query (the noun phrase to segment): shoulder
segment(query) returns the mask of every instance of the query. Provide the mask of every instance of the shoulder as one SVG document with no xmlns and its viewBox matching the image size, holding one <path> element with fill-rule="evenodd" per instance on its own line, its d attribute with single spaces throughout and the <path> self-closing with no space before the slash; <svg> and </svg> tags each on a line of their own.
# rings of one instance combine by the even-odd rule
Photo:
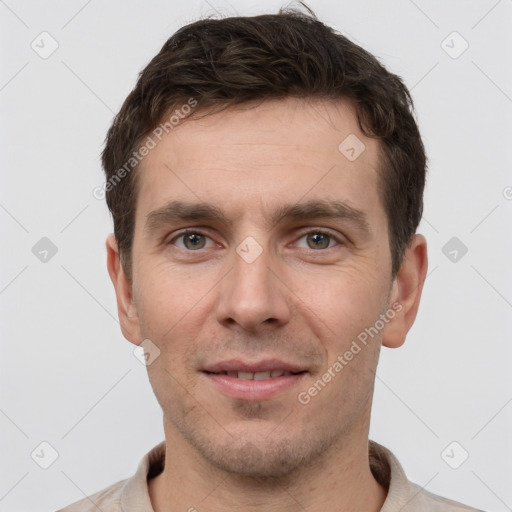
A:
<svg viewBox="0 0 512 512">
<path fill-rule="evenodd" d="M 431 512 L 483 512 L 483 511 L 449 499 L 434 494 L 422 488 L 417 484 L 410 482 L 411 498 L 405 510 L 408 512 L 413 511 L 423 510 Z"/>
<path fill-rule="evenodd" d="M 123 512 L 127 510 L 152 510 L 148 487 L 148 478 L 152 478 L 161 472 L 163 469 L 165 458 L 165 441 L 162 441 L 143 456 L 134 475 L 129 478 L 120 481 L 98 492 L 57 511 L 58 512 Z"/>
<path fill-rule="evenodd" d="M 127 480 L 123 480 L 109 486 L 94 494 L 84 498 L 57 511 L 58 512 L 98 512 L 99 509 L 103 512 L 121 512 L 121 492 Z"/>
<path fill-rule="evenodd" d="M 387 448 L 371 440 L 369 444 L 370 467 L 375 478 L 383 487 L 388 489 L 387 497 L 380 512 L 484 512 L 430 492 L 408 479 L 397 457 Z"/>
</svg>

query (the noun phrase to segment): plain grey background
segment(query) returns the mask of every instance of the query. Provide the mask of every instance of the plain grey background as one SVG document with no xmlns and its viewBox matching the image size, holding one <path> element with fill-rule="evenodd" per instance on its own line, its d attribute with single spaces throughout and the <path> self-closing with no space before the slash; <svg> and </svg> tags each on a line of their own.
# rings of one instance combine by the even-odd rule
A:
<svg viewBox="0 0 512 512">
<path fill-rule="evenodd" d="M 120 1 L 17 2 L 0 0 L 1 67 L 0 72 L 1 165 L 0 220 L 3 236 L 0 282 L 1 343 L 0 392 L 0 511 L 55 510 L 133 474 L 141 457 L 163 438 L 162 415 L 148 381 L 146 370 L 120 332 L 113 288 L 107 273 L 104 240 L 113 227 L 104 201 L 96 200 L 91 191 L 104 182 L 99 160 L 105 133 L 141 70 L 177 28 L 205 15 L 251 15 L 276 12 L 284 4 L 276 1 Z M 309 0 L 318 17 L 376 55 L 393 72 L 401 76 L 412 92 L 430 163 L 424 217 L 419 230 L 429 241 L 429 270 L 418 317 L 402 349 L 383 349 L 377 376 L 370 436 L 396 453 L 409 478 L 428 490 L 488 511 L 512 511 L 512 404 L 510 327 L 512 316 L 512 178 L 511 167 L 512 103 L 511 38 L 512 1 Z"/>
</svg>

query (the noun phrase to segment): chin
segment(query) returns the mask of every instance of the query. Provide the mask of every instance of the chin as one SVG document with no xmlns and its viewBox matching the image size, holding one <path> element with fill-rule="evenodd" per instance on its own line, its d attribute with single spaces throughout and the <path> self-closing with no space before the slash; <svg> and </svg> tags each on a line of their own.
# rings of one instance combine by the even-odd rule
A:
<svg viewBox="0 0 512 512">
<path fill-rule="evenodd" d="M 233 441 L 226 446 L 209 446 L 200 453 L 214 466 L 221 470 L 241 477 L 262 478 L 275 478 L 287 476 L 294 472 L 303 462 L 306 457 L 302 450 L 298 450 L 288 439 L 271 443 L 267 441 L 263 447 L 251 442 L 240 439 L 239 441 Z"/>
<path fill-rule="evenodd" d="M 230 435 L 226 435 L 226 431 L 216 432 L 217 436 L 195 429 L 187 432 L 186 438 L 200 456 L 215 468 L 239 477 L 254 478 L 283 478 L 291 475 L 301 467 L 312 462 L 329 448 L 335 440 L 333 434 L 320 437 L 312 438 L 313 433 L 310 428 L 305 428 L 292 432 L 290 428 L 272 432 L 266 430 L 264 434 L 260 432 L 251 431 L 246 428 L 237 432 L 230 431 Z"/>
</svg>

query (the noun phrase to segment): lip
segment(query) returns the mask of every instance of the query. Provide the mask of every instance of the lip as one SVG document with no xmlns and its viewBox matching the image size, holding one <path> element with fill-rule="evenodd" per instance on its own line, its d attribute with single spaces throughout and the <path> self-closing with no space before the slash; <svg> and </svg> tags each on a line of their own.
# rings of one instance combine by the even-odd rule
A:
<svg viewBox="0 0 512 512">
<path fill-rule="evenodd" d="M 206 366 L 202 372 L 208 382 L 223 394 L 234 399 L 249 401 L 258 401 L 269 400 L 297 385 L 307 373 L 307 369 L 298 364 L 290 363 L 277 359 L 269 359 L 253 362 L 234 359 L 215 363 Z M 218 374 L 222 372 L 240 371 L 253 373 L 270 371 L 272 370 L 282 370 L 286 372 L 304 372 L 296 374 L 287 375 L 261 380 L 244 380 L 224 374 Z"/>
<path fill-rule="evenodd" d="M 279 394 L 290 389 L 298 384 L 307 373 L 302 373 L 294 375 L 289 375 L 260 380 L 243 380 L 223 374 L 216 374 L 203 372 L 203 374 L 213 386 L 225 395 L 235 399 L 249 401 L 256 401 L 269 400 Z"/>
</svg>

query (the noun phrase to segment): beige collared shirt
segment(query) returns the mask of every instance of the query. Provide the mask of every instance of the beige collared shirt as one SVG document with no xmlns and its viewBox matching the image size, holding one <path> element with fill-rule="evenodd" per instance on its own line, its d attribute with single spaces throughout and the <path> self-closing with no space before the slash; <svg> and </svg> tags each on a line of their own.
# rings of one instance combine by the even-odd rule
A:
<svg viewBox="0 0 512 512">
<path fill-rule="evenodd" d="M 388 449 L 374 441 L 370 441 L 370 467 L 376 479 L 388 490 L 387 497 L 380 512 L 482 512 L 462 504 L 433 494 L 408 480 L 398 460 Z M 142 459 L 135 474 L 130 478 L 118 482 L 96 493 L 62 509 L 57 512 L 105 512 L 154 512 L 149 496 L 147 480 L 156 476 L 163 470 L 165 455 L 165 440 L 149 451 Z"/>
</svg>

